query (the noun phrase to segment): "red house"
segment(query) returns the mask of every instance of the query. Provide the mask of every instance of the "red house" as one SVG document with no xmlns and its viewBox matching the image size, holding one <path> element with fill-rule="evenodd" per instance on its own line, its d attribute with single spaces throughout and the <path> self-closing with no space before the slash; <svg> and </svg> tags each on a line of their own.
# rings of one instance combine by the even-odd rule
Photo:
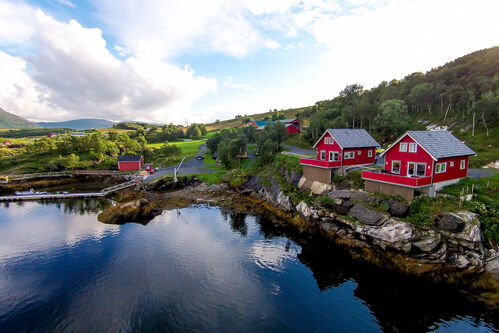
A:
<svg viewBox="0 0 499 333">
<path fill-rule="evenodd" d="M 140 170 L 144 168 L 144 160 L 142 156 L 140 155 L 123 155 L 118 158 L 118 167 L 119 171 L 131 171 Z"/>
<path fill-rule="evenodd" d="M 316 150 L 316 159 L 310 159 L 304 158 L 300 159 L 300 163 L 303 167 L 303 176 L 310 180 L 317 181 L 328 184 L 331 182 L 331 174 L 336 171 L 343 170 L 347 167 L 371 165 L 375 163 L 375 149 L 379 145 L 369 134 L 365 129 L 327 129 L 314 146 Z"/>
<path fill-rule="evenodd" d="M 290 119 L 277 120 L 278 122 L 282 122 L 286 128 L 288 132 L 288 134 L 300 133 L 301 129 L 301 125 L 300 120 L 296 118 L 295 118 Z M 275 122 L 271 121 L 253 121 L 255 120 L 248 122 L 246 126 L 252 126 L 256 128 L 258 132 L 262 132 L 267 124 L 271 124 L 271 125 Z"/>
<path fill-rule="evenodd" d="M 48 133 L 47 136 L 48 138 L 57 137 L 61 135 L 58 133 Z"/>
<path fill-rule="evenodd" d="M 379 192 L 387 194 L 397 194 L 408 200 L 413 200 L 415 191 L 434 196 L 437 190 L 447 185 L 456 183 L 462 178 L 467 176 L 469 157 L 476 153 L 447 131 L 408 131 L 384 152 L 385 160 L 384 170 L 378 171 L 370 171 L 364 170 L 362 176 L 365 181 L 366 190 L 373 192 Z"/>
<path fill-rule="evenodd" d="M 11 142 L 9 141 L 3 141 L 3 143 L 1 143 L 5 146 L 7 146 L 11 145 Z"/>
</svg>

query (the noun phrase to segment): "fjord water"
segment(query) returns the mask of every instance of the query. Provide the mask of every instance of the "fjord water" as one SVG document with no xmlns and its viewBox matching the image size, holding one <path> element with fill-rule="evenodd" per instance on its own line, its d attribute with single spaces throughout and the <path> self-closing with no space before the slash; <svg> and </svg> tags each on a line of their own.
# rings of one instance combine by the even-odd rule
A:
<svg viewBox="0 0 499 333">
<path fill-rule="evenodd" d="M 103 224 L 97 221 L 97 213 L 111 204 L 105 200 L 82 200 L 46 203 L 30 202 L 0 206 L 0 332 L 28 332 L 209 331 L 213 332 L 298 331 L 352 332 L 401 331 L 421 332 L 435 330 L 453 332 L 494 332 L 497 317 L 479 304 L 470 302 L 454 290 L 424 283 L 353 261 L 337 249 L 328 247 L 317 238 L 300 236 L 263 218 L 237 213 L 227 213 L 218 208 L 200 206 L 165 212 L 146 225 L 131 223 L 120 226 Z"/>
</svg>

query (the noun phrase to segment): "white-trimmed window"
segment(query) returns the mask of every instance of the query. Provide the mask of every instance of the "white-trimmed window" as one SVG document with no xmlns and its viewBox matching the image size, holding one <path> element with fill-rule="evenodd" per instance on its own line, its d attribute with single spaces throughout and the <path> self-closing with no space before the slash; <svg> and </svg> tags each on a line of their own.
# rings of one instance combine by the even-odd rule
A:
<svg viewBox="0 0 499 333">
<path fill-rule="evenodd" d="M 362 151 L 360 150 L 358 150 L 357 153 L 358 156 L 360 156 Z"/>
<path fill-rule="evenodd" d="M 445 173 L 447 168 L 447 163 L 445 162 L 443 163 L 437 163 L 435 166 L 435 173 Z"/>
<path fill-rule="evenodd" d="M 405 142 L 401 142 L 399 145 L 399 151 L 402 152 L 407 152 L 407 143 Z"/>
<path fill-rule="evenodd" d="M 417 144 L 415 143 L 409 143 L 409 152 L 415 152 L 413 153 L 417 152 Z"/>
<path fill-rule="evenodd" d="M 450 167 L 454 167 L 454 161 L 450 161 L 450 163 L 449 161 Z"/>
<path fill-rule="evenodd" d="M 325 144 L 332 145 L 334 144 L 334 140 L 333 138 L 328 136 L 329 137 L 325 137 L 324 142 Z"/>
<path fill-rule="evenodd" d="M 368 157 L 372 157 L 372 150 L 368 150 Z"/>
<path fill-rule="evenodd" d="M 399 161 L 392 161 L 392 163 L 391 172 L 396 174 L 400 174 L 401 162 Z"/>
<path fill-rule="evenodd" d="M 344 155 L 344 159 L 354 159 L 355 157 L 355 151 L 347 151 L 349 152 L 345 152 Z"/>
<path fill-rule="evenodd" d="M 465 160 L 461 160 L 460 163 L 460 169 L 462 170 L 466 168 L 466 162 Z"/>
<path fill-rule="evenodd" d="M 325 160 L 326 158 L 326 152 L 327 151 L 324 150 L 320 151 L 320 158 L 321 160 Z"/>
<path fill-rule="evenodd" d="M 329 161 L 338 161 L 339 157 L 339 153 L 334 151 L 329 151 Z"/>
</svg>

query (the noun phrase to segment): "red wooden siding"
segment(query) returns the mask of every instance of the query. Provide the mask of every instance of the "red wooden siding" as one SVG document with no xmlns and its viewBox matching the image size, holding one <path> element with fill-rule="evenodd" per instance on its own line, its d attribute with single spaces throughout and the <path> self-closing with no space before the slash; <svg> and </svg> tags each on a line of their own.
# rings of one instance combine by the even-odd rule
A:
<svg viewBox="0 0 499 333">
<path fill-rule="evenodd" d="M 321 151 L 326 151 L 326 160 L 329 160 L 329 151 L 338 152 L 340 157 L 336 166 L 347 166 L 365 164 L 374 164 L 375 160 L 375 147 L 363 148 L 348 148 L 343 151 L 336 141 L 335 139 L 333 144 L 325 144 L 326 139 L 331 137 L 330 133 L 326 133 L 322 139 L 317 143 L 316 148 L 316 156 L 317 160 L 320 160 Z M 345 159 L 344 157 L 346 152 L 351 152 L 351 151 L 355 152 L 355 157 L 352 159 Z M 371 151 L 371 157 L 368 157 L 368 151 Z M 340 162 L 343 160 L 343 163 Z"/>
<path fill-rule="evenodd" d="M 144 162 L 142 156 L 140 160 L 141 161 L 137 161 L 123 162 L 122 161 L 118 162 L 118 165 L 119 171 L 132 171 L 139 170 L 143 169 L 144 165 Z"/>
<path fill-rule="evenodd" d="M 400 140 L 397 144 L 390 148 L 385 154 L 385 169 L 391 173 L 392 161 L 401 161 L 400 173 L 398 173 L 402 176 L 407 176 L 408 162 L 425 163 L 426 165 L 425 172 L 425 176 L 431 176 L 432 171 L 433 159 L 421 146 L 417 145 L 417 152 L 408 152 L 409 147 L 409 143 L 414 143 L 414 140 L 410 136 L 406 135 L 405 137 Z M 407 152 L 400 152 L 400 143 L 407 143 Z"/>
<path fill-rule="evenodd" d="M 446 172 L 442 173 L 434 173 L 434 183 L 444 181 L 466 177 L 467 175 L 468 164 L 469 156 L 464 156 L 460 157 L 456 157 L 441 159 L 435 162 L 435 164 L 440 163 L 447 163 Z M 460 169 L 461 160 L 465 160 L 465 169 Z M 453 166 L 451 166 L 451 162 L 453 162 Z"/>
<path fill-rule="evenodd" d="M 381 173 L 376 171 L 368 171 L 364 170 L 362 173 L 362 177 L 366 179 L 373 180 L 386 183 L 395 184 L 403 186 L 414 187 L 419 187 L 429 185 L 431 184 L 431 176 L 421 177 L 409 177 L 390 174 Z"/>
</svg>

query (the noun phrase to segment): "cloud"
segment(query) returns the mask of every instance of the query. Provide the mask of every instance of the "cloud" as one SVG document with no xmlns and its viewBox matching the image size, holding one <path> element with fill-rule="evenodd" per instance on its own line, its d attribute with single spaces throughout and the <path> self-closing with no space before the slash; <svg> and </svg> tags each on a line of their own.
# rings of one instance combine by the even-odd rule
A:
<svg viewBox="0 0 499 333">
<path fill-rule="evenodd" d="M 34 18 L 29 42 L 34 51 L 23 58 L 11 56 L 4 52 L 0 53 L 0 104 L 7 110 L 34 120 L 52 120 L 79 117 L 99 117 L 115 120 L 142 120 L 164 122 L 180 122 L 180 116 L 189 116 L 190 107 L 194 101 L 217 89 L 216 80 L 195 75 L 194 71 L 187 67 L 182 69 L 163 61 L 159 58 L 148 56 L 147 52 L 143 52 L 142 56 L 130 56 L 123 61 L 113 56 L 107 48 L 100 29 L 90 29 L 83 27 L 75 20 L 65 23 L 57 21 L 39 10 L 26 13 Z"/>
<path fill-rule="evenodd" d="M 223 83 L 224 86 L 228 88 L 235 89 L 251 90 L 255 89 L 251 86 L 246 84 L 237 84 L 232 82 L 232 77 L 227 77 L 225 81 Z"/>
<path fill-rule="evenodd" d="M 74 3 L 68 0 L 58 0 L 56 1 L 66 6 L 73 8 L 78 7 Z"/>
</svg>

